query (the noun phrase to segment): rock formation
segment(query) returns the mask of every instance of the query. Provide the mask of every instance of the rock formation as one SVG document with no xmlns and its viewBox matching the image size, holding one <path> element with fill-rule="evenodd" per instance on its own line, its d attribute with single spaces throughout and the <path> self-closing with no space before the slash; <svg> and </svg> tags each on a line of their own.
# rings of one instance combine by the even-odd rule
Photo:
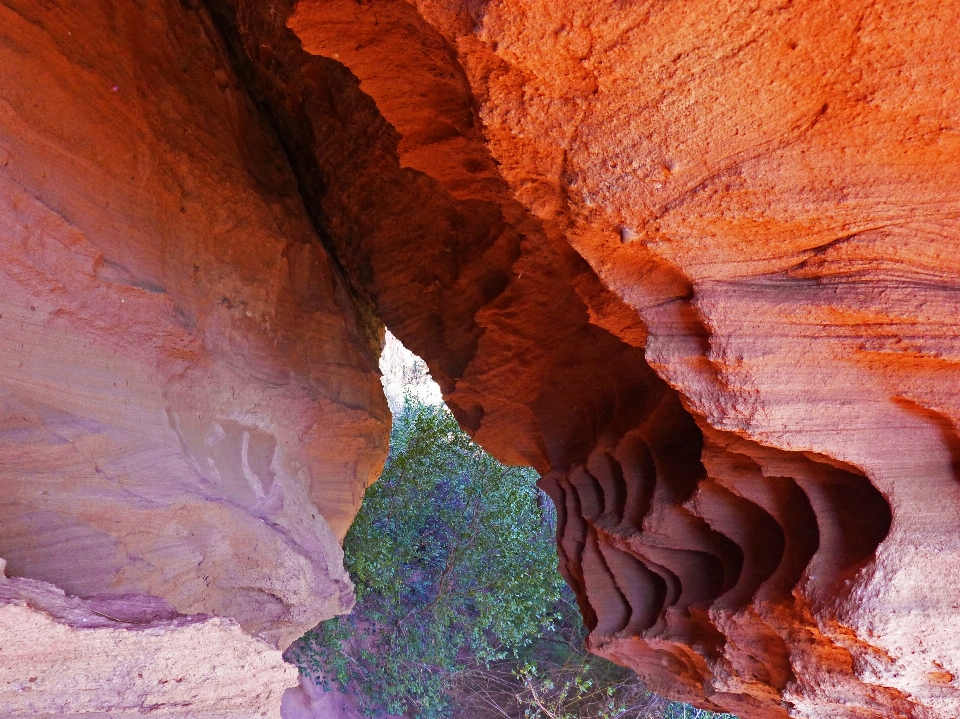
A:
<svg viewBox="0 0 960 719">
<path fill-rule="evenodd" d="M 73 596 L 115 592 L 156 595 L 186 614 L 207 613 L 235 619 L 248 631 L 284 647 L 311 626 L 352 606 L 352 587 L 342 567 L 339 545 L 368 484 L 376 478 L 387 449 L 389 414 L 378 381 L 376 323 L 364 318 L 306 214 L 284 155 L 236 79 L 206 13 L 160 0 L 63 9 L 27 1 L 0 5 L 3 39 L 0 62 L 0 323 L 3 339 L 0 367 L 1 447 L 0 551 L 12 575 L 52 582 Z"/>
<path fill-rule="evenodd" d="M 954 630 L 960 579 L 957 289 L 960 129 L 960 5 L 934 2 L 759 0 L 753 4 L 491 0 L 151 0 L 55 10 L 37 0 L 0 3 L 0 291 L 2 435 L 0 551 L 13 575 L 51 582 L 77 596 L 154 595 L 184 614 L 215 613 L 282 647 L 306 626 L 351 606 L 337 544 L 385 454 L 388 417 L 375 369 L 381 321 L 427 362 L 461 424 L 501 460 L 535 465 L 560 511 L 560 568 L 578 594 L 594 650 L 632 668 L 663 694 L 748 717 L 960 717 L 960 643 Z"/>
<path fill-rule="evenodd" d="M 957 267 L 958 45 L 945 33 L 959 21 L 957 7 L 931 4 L 852 3 L 835 13 L 823 3 L 766 3 L 734 7 L 709 4 L 380 1 L 300 1 L 288 22 L 308 52 L 347 64 L 396 133 L 399 166 L 434 180 L 465 221 L 416 240 L 361 239 L 361 260 L 346 260 L 396 335 L 427 359 L 462 423 L 502 459 L 534 463 L 562 511 L 561 566 L 579 594 L 595 651 L 633 667 L 659 691 L 709 707 L 727 707 L 746 716 L 960 716 L 960 648 L 954 630 L 958 542 L 954 518 L 957 499 Z M 377 265 L 389 256 L 394 268 L 424 268 L 417 277 Z M 472 256 L 457 243 L 473 232 L 477 251 Z M 487 295 L 470 297 L 465 287 L 487 287 Z M 451 324 L 469 333 L 451 341 Z"/>
<path fill-rule="evenodd" d="M 28 579 L 4 578 L 0 570 L 0 712 L 1 716 L 134 717 L 154 712 L 183 719 L 245 719 L 249 717 L 279 717 L 280 695 L 296 678 L 296 669 L 284 663 L 277 652 L 263 641 L 249 636 L 235 622 L 207 615 L 181 616 L 162 600 L 136 595 L 115 595 L 83 600 L 68 596 L 50 584 Z M 216 647 L 215 661 L 210 649 Z"/>
</svg>

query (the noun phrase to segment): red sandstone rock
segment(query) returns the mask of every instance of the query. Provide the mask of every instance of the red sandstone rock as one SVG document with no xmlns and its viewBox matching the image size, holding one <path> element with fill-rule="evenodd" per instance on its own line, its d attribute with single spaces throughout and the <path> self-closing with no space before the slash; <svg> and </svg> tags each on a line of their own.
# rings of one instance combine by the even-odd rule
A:
<svg viewBox="0 0 960 719">
<path fill-rule="evenodd" d="M 237 620 L 244 629 L 282 647 L 324 618 L 350 610 L 354 598 L 339 543 L 386 454 L 389 416 L 378 378 L 376 325 L 368 328 L 305 211 L 284 154 L 237 81 L 207 14 L 171 0 L 61 8 L 26 0 L 0 5 L 0 453 L 0 549 L 11 575 L 52 582 L 71 594 L 133 593 L 161 596 L 183 614 L 208 613 Z"/>
<path fill-rule="evenodd" d="M 956 323 L 959 48 L 951 32 L 960 19 L 953 3 L 847 3 L 841 8 L 814 2 L 747 5 L 420 0 L 300 1 L 289 23 L 309 52 L 345 62 L 398 134 L 397 161 L 435 180 L 450 205 L 482 209 L 495 246 L 514 236 L 506 264 L 463 252 L 441 224 L 410 247 L 371 234 L 359 239 L 367 257 L 392 258 L 385 266 L 368 259 L 355 274 L 393 330 L 431 363 L 462 423 L 499 456 L 551 470 L 544 482 L 561 507 L 561 566 L 579 592 L 595 650 L 637 669 L 658 691 L 749 716 L 960 716 L 960 648 L 955 630 L 958 532 Z M 455 272 L 412 281 L 397 269 L 446 247 L 461 261 Z M 459 276 L 483 276 L 483 266 L 499 273 L 498 289 L 473 310 L 456 291 Z M 472 346 L 455 345 L 446 326 L 463 326 L 463 313 L 482 328 Z M 487 174 L 492 159 L 508 188 Z"/>
<path fill-rule="evenodd" d="M 749 717 L 958 717 L 960 648 L 955 630 L 958 551 L 957 243 L 958 9 L 950 3 L 761 3 L 753 5 L 424 0 L 208 0 L 207 11 L 167 0 L 54 11 L 20 0 L 0 7 L 0 203 L 3 448 L 0 548 L 15 572 L 58 582 L 71 593 L 130 592 L 163 596 L 181 612 L 221 614 L 282 644 L 310 621 L 350 604 L 336 545 L 385 452 L 386 409 L 375 376 L 376 315 L 428 363 L 461 423 L 501 459 L 535 465 L 559 507 L 561 569 L 578 593 L 594 650 L 636 669 L 658 692 Z"/>
</svg>

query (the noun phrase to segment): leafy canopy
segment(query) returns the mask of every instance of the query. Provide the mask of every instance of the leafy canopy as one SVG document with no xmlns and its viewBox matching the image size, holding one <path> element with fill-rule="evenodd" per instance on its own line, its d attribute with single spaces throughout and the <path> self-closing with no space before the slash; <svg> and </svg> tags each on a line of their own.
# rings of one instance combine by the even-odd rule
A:
<svg viewBox="0 0 960 719">
<path fill-rule="evenodd" d="M 356 584 L 357 606 L 353 614 L 323 623 L 298 644 L 296 661 L 316 676 L 332 673 L 343 687 L 352 682 L 359 692 L 362 708 L 371 714 L 384 710 L 430 719 L 450 713 L 450 692 L 457 675 L 470 668 L 517 655 L 550 625 L 562 582 L 556 570 L 556 554 L 551 530 L 542 513 L 532 469 L 503 466 L 470 440 L 445 407 L 425 405 L 409 398 L 402 412 L 395 418 L 389 458 L 380 480 L 369 489 L 359 513 L 344 542 L 345 564 Z"/>
<path fill-rule="evenodd" d="M 324 622 L 293 646 L 290 656 L 306 673 L 318 678 L 330 677 L 357 695 L 362 710 L 369 715 L 387 712 L 425 719 L 449 716 L 476 719 L 736 719 L 730 715 L 717 715 L 651 694 L 634 673 L 587 652 L 584 641 L 587 633 L 570 592 L 557 573 L 552 516 L 534 485 L 537 476 L 532 470 L 502 466 L 468 438 L 445 407 L 424 405 L 409 397 L 401 413 L 395 418 L 390 454 L 382 478 L 370 489 L 344 543 L 345 563 L 356 584 L 357 604 L 353 614 Z"/>
</svg>

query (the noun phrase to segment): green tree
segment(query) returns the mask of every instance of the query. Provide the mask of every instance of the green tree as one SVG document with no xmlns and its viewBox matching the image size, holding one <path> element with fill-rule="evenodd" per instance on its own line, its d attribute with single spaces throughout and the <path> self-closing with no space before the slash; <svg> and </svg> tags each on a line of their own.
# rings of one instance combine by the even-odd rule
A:
<svg viewBox="0 0 960 719">
<path fill-rule="evenodd" d="M 410 398 L 394 420 L 390 454 L 381 478 L 370 489 L 344 543 L 345 563 L 356 585 L 357 604 L 353 614 L 324 622 L 293 646 L 288 657 L 312 676 L 328 678 L 356 693 L 362 710 L 370 716 L 384 711 L 424 719 L 638 719 L 702 719 L 726 717 L 670 701 L 649 692 L 634 673 L 585 651 L 586 631 L 571 592 L 556 570 L 555 523 L 552 507 L 535 488 L 535 471 L 501 465 L 470 440 L 445 407 L 425 405 Z"/>
<path fill-rule="evenodd" d="M 487 454 L 465 434 L 445 407 L 429 406 L 410 400 L 395 419 L 389 458 L 380 480 L 370 489 L 344 543 L 345 563 L 356 585 L 357 605 L 353 614 L 323 623 L 296 645 L 294 661 L 315 674 L 332 675 L 343 687 L 352 682 L 360 694 L 362 708 L 371 714 L 384 710 L 430 719 L 448 714 L 455 677 L 470 667 L 490 664 L 516 655 L 551 625 L 562 582 L 557 572 L 553 535 L 537 501 L 536 474 L 530 469 L 504 466 Z"/>
</svg>

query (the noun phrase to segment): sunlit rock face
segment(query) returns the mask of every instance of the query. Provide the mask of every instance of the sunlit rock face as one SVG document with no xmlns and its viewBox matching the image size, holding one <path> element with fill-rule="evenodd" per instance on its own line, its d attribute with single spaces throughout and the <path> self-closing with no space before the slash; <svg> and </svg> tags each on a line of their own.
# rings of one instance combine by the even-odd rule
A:
<svg viewBox="0 0 960 719">
<path fill-rule="evenodd" d="M 249 636 L 233 621 L 206 615 L 181 616 L 163 599 L 141 595 L 110 595 L 82 600 L 67 596 L 51 584 L 34 580 L 3 577 L 0 571 L 0 713 L 7 719 L 34 717 L 92 717 L 118 719 L 149 714 L 182 719 L 248 719 L 252 717 L 279 719 L 280 696 L 296 679 L 296 670 L 282 661 L 279 653 L 264 641 Z M 215 661 L 210 660 L 215 646 Z"/>
<path fill-rule="evenodd" d="M 426 359 L 462 424 L 501 459 L 538 466 L 560 509 L 560 565 L 579 595 L 595 651 L 635 668 L 658 692 L 755 717 L 960 716 L 960 643 L 954 630 L 960 561 L 957 527 L 957 262 L 959 48 L 949 35 L 960 19 L 950 3 L 764 3 L 751 5 L 419 0 L 301 0 L 275 28 L 276 38 L 295 33 L 308 55 L 267 56 L 247 42 L 244 62 L 285 125 L 324 138 L 318 104 L 296 106 L 287 79 L 327 75 L 328 102 L 370 149 L 330 178 L 322 204 L 374 186 L 377 199 L 329 231 L 339 259 L 401 341 Z M 346 66 L 390 127 L 381 130 L 349 80 L 341 80 L 332 58 Z M 330 151 L 323 148 L 301 162 L 321 174 Z M 257 10 L 237 0 L 250 28 Z"/>
<path fill-rule="evenodd" d="M 350 610 L 354 596 L 339 546 L 367 486 L 378 476 L 388 445 L 389 413 L 379 382 L 377 322 L 365 318 L 322 244 L 302 202 L 282 149 L 238 82 L 207 12 L 176 0 L 80 4 L 66 9 L 26 0 L 0 5 L 0 483 L 0 556 L 7 557 L 9 574 L 53 583 L 70 595 L 137 594 L 160 596 L 182 614 L 208 613 L 235 620 L 246 630 L 282 648 L 320 620 Z"/>
<path fill-rule="evenodd" d="M 440 388 L 433 380 L 425 363 L 401 344 L 388 330 L 385 334 L 384 345 L 379 364 L 382 374 L 381 382 L 392 413 L 396 415 L 403 411 L 404 404 L 409 399 L 428 405 L 441 405 L 443 401 Z"/>
</svg>

